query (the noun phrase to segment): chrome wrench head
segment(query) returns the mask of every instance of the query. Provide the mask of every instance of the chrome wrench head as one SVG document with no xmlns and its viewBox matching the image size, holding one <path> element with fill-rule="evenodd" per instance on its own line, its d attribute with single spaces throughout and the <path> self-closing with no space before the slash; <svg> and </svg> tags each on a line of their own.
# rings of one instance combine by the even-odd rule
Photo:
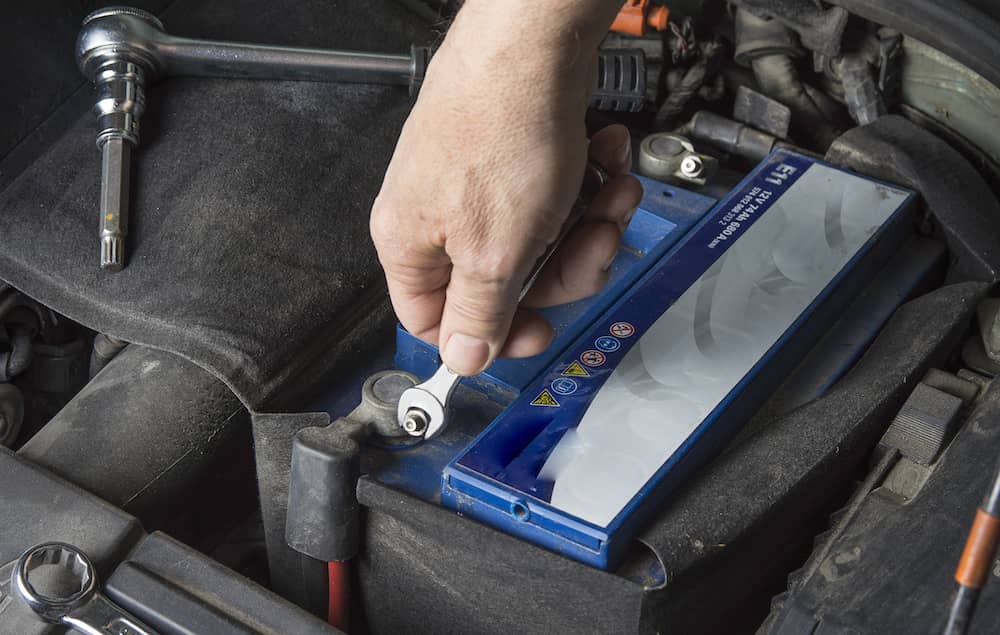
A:
<svg viewBox="0 0 1000 635">
<path fill-rule="evenodd" d="M 65 625 L 87 635 L 157 635 L 154 631 L 113 603 L 99 592 L 97 571 L 89 559 L 80 549 L 66 543 L 50 542 L 34 546 L 22 554 L 12 572 L 11 586 L 30 609 L 46 622 Z M 71 588 L 67 591 L 41 591 L 37 589 L 40 568 L 46 565 L 60 567 L 63 575 Z"/>
<path fill-rule="evenodd" d="M 400 426 L 411 436 L 429 439 L 441 433 L 444 429 L 447 421 L 445 412 L 450 397 L 461 377 L 442 364 L 432 377 L 426 381 L 403 392 L 397 407 L 397 418 Z"/>
<path fill-rule="evenodd" d="M 60 623 L 63 616 L 87 601 L 96 591 L 97 579 L 95 569 L 85 554 L 70 545 L 52 542 L 38 545 L 22 554 L 12 573 L 12 587 L 17 591 L 28 606 L 44 620 L 51 623 Z M 44 565 L 56 565 L 65 569 L 73 579 L 77 588 L 71 592 L 57 596 L 46 594 L 36 590 L 31 580 L 32 573 Z"/>
</svg>

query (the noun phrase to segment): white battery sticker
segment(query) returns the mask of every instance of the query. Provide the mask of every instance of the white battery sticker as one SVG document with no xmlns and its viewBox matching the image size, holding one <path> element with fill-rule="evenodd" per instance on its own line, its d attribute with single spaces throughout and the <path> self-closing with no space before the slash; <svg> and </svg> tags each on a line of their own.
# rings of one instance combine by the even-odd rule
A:
<svg viewBox="0 0 1000 635">
<path fill-rule="evenodd" d="M 553 482 L 550 505 L 599 526 L 607 526 L 698 426 L 719 405 L 907 198 L 908 193 L 819 164 L 813 164 L 710 268 L 673 303 L 626 354 L 596 395 L 577 427 L 568 430 L 550 454 L 538 476 Z M 603 351 L 615 348 L 614 336 L 598 342 L 583 363 L 596 366 Z M 726 223 L 720 222 L 716 245 L 728 239 Z M 623 325 L 614 334 L 619 338 L 632 335 Z"/>
</svg>

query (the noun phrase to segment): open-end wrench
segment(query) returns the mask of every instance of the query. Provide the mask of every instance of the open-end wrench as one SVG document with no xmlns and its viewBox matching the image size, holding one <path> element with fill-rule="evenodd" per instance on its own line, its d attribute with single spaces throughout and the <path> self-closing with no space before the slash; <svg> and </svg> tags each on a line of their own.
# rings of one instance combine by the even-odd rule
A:
<svg viewBox="0 0 1000 635">
<path fill-rule="evenodd" d="M 125 263 L 124 242 L 127 232 L 131 151 L 139 141 L 139 123 L 145 104 L 145 86 L 159 77 L 173 75 L 327 82 L 348 82 L 408 85 L 412 94 L 422 81 L 430 53 L 428 48 L 413 47 L 409 54 L 380 54 L 346 51 L 298 48 L 183 38 L 166 33 L 160 21 L 150 13 L 130 7 L 110 7 L 94 12 L 85 18 L 76 45 L 77 62 L 84 75 L 96 85 L 98 93 L 95 109 L 99 125 L 97 144 L 102 154 L 102 173 L 100 209 L 101 268 L 118 271 Z"/>
<path fill-rule="evenodd" d="M 37 545 L 24 552 L 13 569 L 11 587 L 40 618 L 49 623 L 60 624 L 87 635 L 158 635 L 155 631 L 112 602 L 100 592 L 97 573 L 95 567 L 81 550 L 65 543 L 51 542 Z M 36 589 L 32 579 L 39 568 L 47 565 L 59 566 L 64 569 L 62 573 L 73 581 L 73 591 L 58 594 L 44 593 Z"/>
<path fill-rule="evenodd" d="M 402 393 L 397 408 L 398 423 L 409 435 L 429 439 L 441 433 L 447 425 L 447 406 L 453 392 L 462 377 L 442 364 L 432 377 Z M 555 252 L 582 217 L 593 198 L 610 179 L 610 175 L 599 165 L 591 160 L 587 165 L 580 193 L 558 237 L 548 246 L 543 254 L 534 264 L 523 285 L 518 298 L 519 302 L 526 296 Z"/>
</svg>

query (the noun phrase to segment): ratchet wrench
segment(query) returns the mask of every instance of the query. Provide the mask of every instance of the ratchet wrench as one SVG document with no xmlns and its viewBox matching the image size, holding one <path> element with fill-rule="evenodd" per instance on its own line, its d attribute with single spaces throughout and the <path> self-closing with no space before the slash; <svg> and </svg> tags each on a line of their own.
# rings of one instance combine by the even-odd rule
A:
<svg viewBox="0 0 1000 635">
<path fill-rule="evenodd" d="M 409 435 L 429 439 L 441 433 L 447 425 L 446 409 L 451 396 L 462 377 L 449 369 L 443 363 L 433 376 L 426 381 L 403 392 L 398 403 L 397 412 L 398 423 Z M 553 255 L 565 238 L 583 216 L 589 204 L 600 190 L 610 179 L 608 172 L 596 162 L 588 161 L 580 193 L 560 233 L 533 266 L 524 283 L 518 297 L 519 302 L 526 296 Z"/>
<path fill-rule="evenodd" d="M 11 586 L 40 618 L 49 623 L 63 625 L 86 635 L 157 635 L 156 631 L 150 628 L 112 602 L 100 592 L 96 569 L 89 559 L 80 549 L 65 543 L 50 542 L 34 546 L 21 555 L 12 573 Z M 62 567 L 73 582 L 73 590 L 65 593 L 51 594 L 40 592 L 32 583 L 32 573 L 46 564 Z"/>
</svg>

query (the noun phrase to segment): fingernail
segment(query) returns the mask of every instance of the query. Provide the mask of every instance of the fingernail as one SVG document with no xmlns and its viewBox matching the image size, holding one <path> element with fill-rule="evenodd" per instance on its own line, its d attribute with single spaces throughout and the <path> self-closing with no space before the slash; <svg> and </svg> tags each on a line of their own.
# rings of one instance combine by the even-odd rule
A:
<svg viewBox="0 0 1000 635">
<path fill-rule="evenodd" d="M 442 359 L 449 369 L 461 375 L 467 376 L 476 374 L 484 370 L 489 358 L 490 350 L 489 345 L 484 340 L 460 333 L 454 333 L 449 338 L 442 351 Z"/>
<path fill-rule="evenodd" d="M 619 227 L 622 233 L 624 234 L 628 227 L 635 213 L 636 209 L 632 208 L 626 213 L 619 223 Z"/>
</svg>

